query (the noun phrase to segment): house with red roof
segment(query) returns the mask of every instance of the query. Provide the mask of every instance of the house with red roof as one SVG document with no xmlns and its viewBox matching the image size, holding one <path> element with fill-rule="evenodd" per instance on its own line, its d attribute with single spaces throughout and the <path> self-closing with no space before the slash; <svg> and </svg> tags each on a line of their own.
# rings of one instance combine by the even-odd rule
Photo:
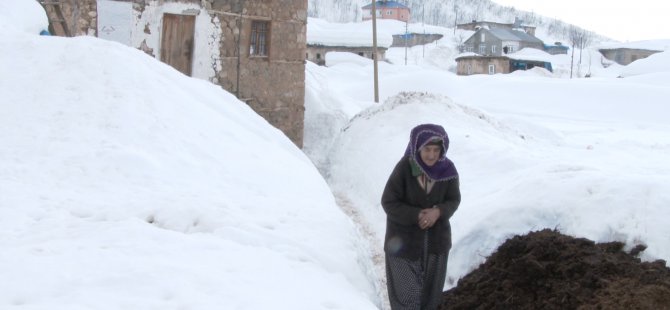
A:
<svg viewBox="0 0 670 310">
<path fill-rule="evenodd" d="M 377 13 L 376 18 L 379 19 L 393 19 L 405 22 L 408 22 L 410 18 L 410 8 L 396 1 L 388 1 L 380 0 L 375 3 Z M 372 19 L 372 3 L 362 7 L 363 15 L 363 21 Z"/>
</svg>

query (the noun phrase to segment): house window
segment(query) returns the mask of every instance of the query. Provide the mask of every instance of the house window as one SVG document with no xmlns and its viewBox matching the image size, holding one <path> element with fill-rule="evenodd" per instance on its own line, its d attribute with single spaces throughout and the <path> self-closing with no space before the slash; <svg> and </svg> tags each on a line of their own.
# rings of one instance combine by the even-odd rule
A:
<svg viewBox="0 0 670 310">
<path fill-rule="evenodd" d="M 268 21 L 252 21 L 251 31 L 250 46 L 250 50 L 249 54 L 252 56 L 268 56 L 269 44 L 270 34 L 269 36 L 270 22 Z"/>
<path fill-rule="evenodd" d="M 467 66 L 467 75 L 471 75 L 472 73 L 472 66 L 473 65 L 469 64 Z"/>
<path fill-rule="evenodd" d="M 364 52 L 358 52 L 359 57 L 360 56 L 363 56 L 364 58 Z"/>
<path fill-rule="evenodd" d="M 485 33 L 481 33 L 481 42 L 485 42 Z"/>
<path fill-rule="evenodd" d="M 392 15 L 392 11 L 390 10 L 388 10 L 387 13 L 387 15 Z"/>
<path fill-rule="evenodd" d="M 491 48 L 491 50 L 492 54 L 496 54 L 496 45 L 492 45 Z"/>
<path fill-rule="evenodd" d="M 319 60 L 321 59 L 321 54 L 319 53 L 316 54 L 316 59 Z"/>
<path fill-rule="evenodd" d="M 479 54 L 483 54 L 482 55 L 486 54 L 486 45 L 483 45 L 483 44 L 479 46 Z"/>
<path fill-rule="evenodd" d="M 495 65 L 493 64 L 489 64 L 488 67 L 489 74 L 491 74 L 491 75 L 496 73 L 495 70 Z"/>
</svg>

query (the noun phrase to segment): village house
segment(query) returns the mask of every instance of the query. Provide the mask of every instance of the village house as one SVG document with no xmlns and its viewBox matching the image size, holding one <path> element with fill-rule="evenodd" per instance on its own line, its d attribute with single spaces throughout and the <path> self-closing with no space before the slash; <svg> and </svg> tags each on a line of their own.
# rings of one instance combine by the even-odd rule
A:
<svg viewBox="0 0 670 310">
<path fill-rule="evenodd" d="M 569 47 L 564 45 L 560 42 L 556 42 L 552 45 L 553 44 L 545 44 L 544 46 L 544 50 L 548 53 L 554 55 L 564 54 L 568 54 L 569 48 Z"/>
<path fill-rule="evenodd" d="M 127 37 L 120 40 L 170 65 L 186 75 L 211 81 L 237 96 L 271 124 L 281 130 L 298 146 L 302 147 L 304 116 L 305 69 L 307 0 L 286 1 L 272 0 L 128 0 L 111 2 L 115 3 L 125 2 L 131 21 Z M 94 9 L 96 0 L 44 0 L 50 3 L 64 3 L 58 7 L 65 8 L 68 1 L 80 6 L 70 12 L 61 9 L 65 20 L 77 18 L 68 15 L 76 14 L 81 18 L 88 16 L 92 19 L 104 20 L 107 15 L 120 13 Z M 50 23 L 55 24 L 62 18 L 55 14 L 49 14 Z M 75 35 L 95 35 L 88 31 L 79 31 Z M 50 6 L 44 5 L 48 13 Z M 91 20 L 89 27 L 95 23 Z M 103 2 L 110 0 L 97 0 Z"/>
<path fill-rule="evenodd" d="M 346 52 L 353 53 L 366 58 L 373 59 L 373 53 L 372 30 L 369 22 L 363 23 L 331 23 L 324 20 L 313 18 L 308 19 L 309 26 L 307 30 L 307 44 L 306 59 L 319 65 L 326 65 L 326 54 L 329 52 Z M 382 31 L 378 31 L 377 38 L 377 54 L 380 61 L 385 60 L 385 53 L 393 42 L 393 36 L 388 33 Z"/>
<path fill-rule="evenodd" d="M 600 49 L 599 51 L 605 58 L 615 62 L 621 65 L 627 65 L 639 59 L 642 59 L 661 51 L 648 50 L 644 49 L 618 48 L 613 48 L 611 49 Z"/>
<path fill-rule="evenodd" d="M 621 65 L 627 65 L 637 60 L 645 58 L 656 53 L 662 52 L 666 50 L 670 50 L 670 40 L 649 40 L 647 41 L 641 41 L 622 43 L 612 43 L 598 47 L 599 52 L 607 59 L 615 62 Z"/>
<path fill-rule="evenodd" d="M 516 53 L 511 53 L 503 56 L 487 55 L 481 55 L 469 52 L 461 54 L 456 58 L 457 66 L 457 75 L 490 74 L 507 74 L 519 70 L 528 70 L 537 67 L 545 69 L 550 72 L 553 72 L 550 55 L 544 51 L 528 48 Z"/>
<path fill-rule="evenodd" d="M 432 33 L 419 33 L 412 32 L 405 34 L 393 34 L 393 42 L 391 47 L 410 47 L 432 43 L 443 38 L 444 34 Z"/>
<path fill-rule="evenodd" d="M 535 26 L 524 25 L 522 20 L 515 18 L 514 23 L 502 23 L 486 21 L 473 21 L 469 23 L 458 24 L 456 29 L 461 29 L 465 30 L 476 31 L 482 28 L 495 29 L 520 30 L 534 37 L 536 28 Z"/>
<path fill-rule="evenodd" d="M 322 66 L 326 65 L 326 61 L 325 56 L 328 52 L 347 52 L 359 55 L 359 56 L 371 59 L 374 59 L 373 54 L 373 46 L 329 46 L 317 44 L 310 44 L 308 41 L 307 47 L 307 51 L 306 56 L 307 60 L 315 63 Z M 380 60 L 384 60 L 387 48 L 383 47 L 377 47 L 377 53 Z"/>
<path fill-rule="evenodd" d="M 532 48 L 544 50 L 544 43 L 537 38 L 522 31 L 512 30 L 501 28 L 495 28 L 491 29 L 481 28 L 465 41 L 461 48 L 461 52 L 473 52 L 480 55 L 491 56 L 501 56 L 518 51 L 524 48 Z"/>
<path fill-rule="evenodd" d="M 81 35 L 97 36 L 97 0 L 38 0 L 45 10 L 49 19 L 49 32 L 53 35 L 66 37 L 83 36 Z"/>
<path fill-rule="evenodd" d="M 409 22 L 410 18 L 410 8 L 396 1 L 388 1 L 380 0 L 375 2 L 375 7 L 377 11 L 376 19 L 393 19 L 398 20 L 404 22 Z M 372 19 L 372 3 L 362 7 L 363 21 Z"/>
</svg>

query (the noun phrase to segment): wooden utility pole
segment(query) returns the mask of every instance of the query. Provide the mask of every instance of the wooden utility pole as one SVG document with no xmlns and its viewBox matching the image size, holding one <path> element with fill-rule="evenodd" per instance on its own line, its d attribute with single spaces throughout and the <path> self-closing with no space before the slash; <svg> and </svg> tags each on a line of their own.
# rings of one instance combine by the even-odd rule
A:
<svg viewBox="0 0 670 310">
<path fill-rule="evenodd" d="M 377 104 L 379 101 L 379 97 L 378 76 L 378 64 L 377 43 L 376 20 L 377 11 L 376 8 L 376 0 L 372 0 L 372 16 L 373 38 L 373 53 L 374 75 L 374 100 Z"/>
</svg>

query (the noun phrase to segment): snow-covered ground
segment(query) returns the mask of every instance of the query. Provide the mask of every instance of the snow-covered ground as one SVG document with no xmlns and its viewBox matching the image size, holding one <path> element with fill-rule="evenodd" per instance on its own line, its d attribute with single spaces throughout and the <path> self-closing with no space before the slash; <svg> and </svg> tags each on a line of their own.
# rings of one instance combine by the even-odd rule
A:
<svg viewBox="0 0 670 310">
<path fill-rule="evenodd" d="M 451 135 L 450 154 L 460 172 L 463 201 L 452 221 L 454 244 L 450 257 L 447 288 L 480 263 L 508 237 L 535 229 L 556 228 L 565 233 L 598 241 L 625 241 L 629 247 L 642 242 L 650 247 L 644 254 L 645 259 L 670 259 L 670 228 L 663 223 L 670 214 L 670 164 L 666 161 L 670 153 L 670 126 L 667 122 L 670 77 L 668 51 L 633 63 L 637 75 L 625 78 L 613 78 L 627 71 L 626 67 L 601 68 L 602 77 L 575 79 L 548 77 L 542 73 L 526 72 L 522 74 L 461 76 L 423 64 L 406 66 L 380 63 L 380 104 L 373 103 L 372 64 L 361 64 L 358 56 L 350 55 L 350 62 L 341 54 L 330 67 L 308 66 L 307 119 L 339 128 L 306 133 L 305 150 L 325 174 L 335 195 L 357 207 L 356 221 L 368 227 L 373 252 L 381 253 L 385 216 L 378 200 L 391 169 L 404 152 L 410 129 L 417 124 L 429 122 L 443 125 Z M 326 155 L 321 154 L 323 138 L 333 142 Z M 352 116 L 357 107 L 362 107 L 361 112 Z M 313 131 L 319 126 L 307 123 Z"/>
<path fill-rule="evenodd" d="M 20 7 L 23 13 L 39 20 L 28 27 L 3 28 L 0 44 L 0 275 L 0 309 L 375 309 L 379 303 L 372 275 L 366 274 L 370 262 L 350 219 L 338 207 L 326 183 L 310 161 L 291 141 L 235 97 L 208 82 L 190 78 L 135 49 L 117 43 L 88 37 L 66 38 L 37 36 L 47 20 L 36 1 L 2 0 L 11 10 L 0 9 L 0 15 Z"/>
<path fill-rule="evenodd" d="M 445 126 L 451 139 L 449 155 L 459 169 L 463 202 L 452 220 L 454 241 L 445 288 L 451 287 L 511 235 L 548 227 L 592 240 L 648 244 L 644 259 L 670 259 L 670 227 L 663 222 L 670 216 L 670 126 L 667 122 L 670 79 L 668 51 L 627 65 L 603 67 L 598 55 L 592 55 L 592 79 L 567 79 L 564 70 L 549 76 L 534 71 L 507 75 L 457 77 L 449 70 L 456 55 L 450 35 L 432 45 L 408 49 L 408 65 L 404 67 L 404 48 L 388 50 L 392 63 L 380 63 L 380 104 L 373 103 L 372 62 L 350 54 L 325 55 L 329 68 L 307 63 L 304 153 L 234 96 L 209 83 L 187 77 L 139 51 L 117 43 L 91 38 L 38 37 L 47 20 L 38 4 L 22 0 L 2 0 L 0 6 L 0 162 L 0 309 L 385 309 L 381 252 L 385 218 L 378 200 L 389 173 L 404 151 L 411 127 L 427 121 Z"/>
</svg>

